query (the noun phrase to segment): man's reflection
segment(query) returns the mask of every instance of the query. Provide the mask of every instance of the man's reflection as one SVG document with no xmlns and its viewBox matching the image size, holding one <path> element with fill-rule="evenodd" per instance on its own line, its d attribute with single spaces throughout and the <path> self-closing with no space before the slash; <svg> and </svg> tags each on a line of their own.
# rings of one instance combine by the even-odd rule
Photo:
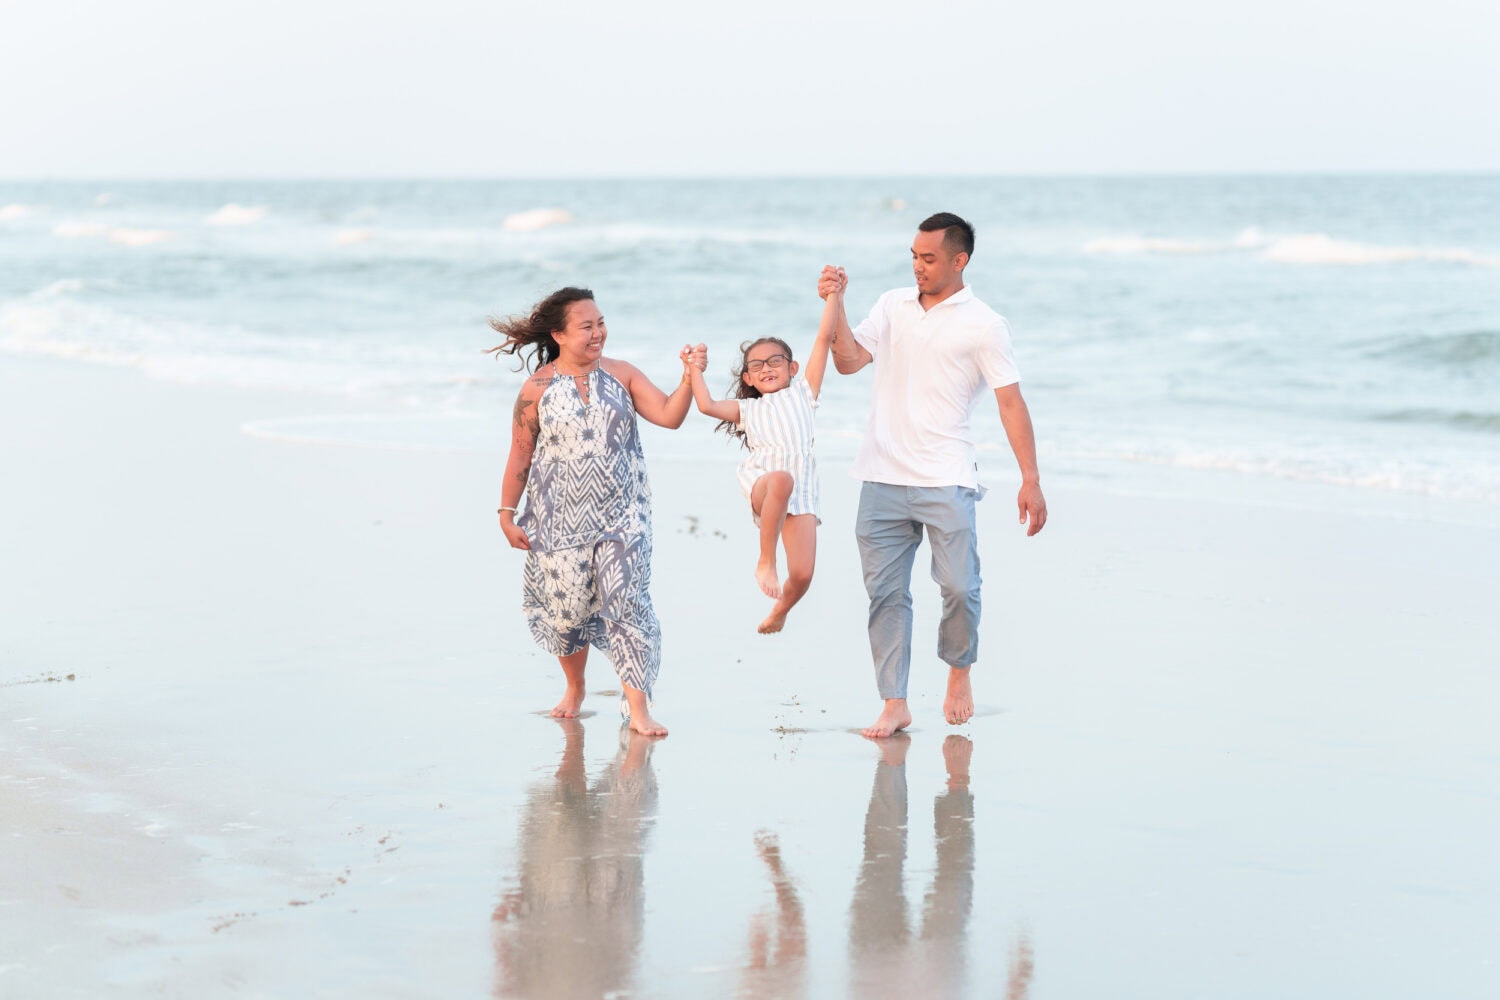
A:
<svg viewBox="0 0 1500 1000">
<path fill-rule="evenodd" d="M 933 818 L 936 846 L 936 868 L 922 904 L 920 932 L 914 936 L 902 878 L 907 848 L 907 791 L 905 763 L 911 737 L 902 731 L 878 742 L 881 750 L 864 831 L 864 855 L 851 909 L 850 942 L 852 996 L 960 996 L 966 991 L 967 927 L 972 907 L 974 880 L 973 798 L 969 789 L 969 766 L 974 744 L 965 736 L 949 735 L 942 746 L 948 778 L 945 790 L 935 798 Z M 1027 995 L 1031 973 L 1030 944 L 1022 940 L 1013 955 L 1006 996 L 1019 1000 Z"/>
<path fill-rule="evenodd" d="M 584 767 L 584 727 L 578 719 L 559 719 L 566 738 L 561 762 L 552 780 L 540 782 L 530 790 L 519 834 L 516 886 L 504 894 L 492 916 L 492 934 L 498 967 L 495 995 L 505 997 L 594 997 L 629 989 L 643 932 L 644 899 L 643 841 L 657 805 L 657 784 L 650 763 L 652 739 L 622 728 L 619 753 L 589 787 Z"/>
</svg>

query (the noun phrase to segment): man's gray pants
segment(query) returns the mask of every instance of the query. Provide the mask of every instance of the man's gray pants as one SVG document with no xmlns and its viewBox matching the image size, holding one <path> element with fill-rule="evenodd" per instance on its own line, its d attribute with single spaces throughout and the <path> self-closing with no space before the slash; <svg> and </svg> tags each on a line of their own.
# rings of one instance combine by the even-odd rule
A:
<svg viewBox="0 0 1500 1000">
<path fill-rule="evenodd" d="M 865 482 L 861 491 L 856 527 L 866 589 L 870 599 L 868 629 L 878 688 L 883 699 L 906 698 L 911 658 L 912 624 L 911 572 L 924 527 L 930 544 L 932 577 L 941 589 L 943 608 L 938 634 L 937 656 L 952 667 L 966 669 L 977 659 L 981 580 L 975 523 L 975 503 L 980 493 L 968 487 L 915 487 Z"/>
</svg>

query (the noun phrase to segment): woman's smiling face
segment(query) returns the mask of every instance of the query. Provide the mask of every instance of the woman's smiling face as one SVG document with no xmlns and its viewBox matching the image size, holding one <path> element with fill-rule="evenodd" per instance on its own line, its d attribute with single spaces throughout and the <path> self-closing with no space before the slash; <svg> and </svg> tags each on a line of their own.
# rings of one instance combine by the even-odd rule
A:
<svg viewBox="0 0 1500 1000">
<path fill-rule="evenodd" d="M 568 305 L 564 330 L 553 332 L 552 336 L 558 345 L 564 365 L 571 367 L 591 366 L 596 363 L 602 355 L 607 333 L 604 319 L 594 300 L 584 299 Z"/>
</svg>

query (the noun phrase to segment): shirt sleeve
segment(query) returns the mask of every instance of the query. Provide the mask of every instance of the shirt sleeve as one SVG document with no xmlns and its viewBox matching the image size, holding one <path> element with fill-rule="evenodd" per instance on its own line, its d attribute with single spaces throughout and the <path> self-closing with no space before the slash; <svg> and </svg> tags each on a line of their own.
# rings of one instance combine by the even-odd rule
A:
<svg viewBox="0 0 1500 1000">
<path fill-rule="evenodd" d="M 739 414 L 739 420 L 735 425 L 736 429 L 742 433 L 746 431 L 754 409 L 760 403 L 760 399 L 755 397 L 734 400 L 738 404 Z"/>
<path fill-rule="evenodd" d="M 815 409 L 820 405 L 820 399 L 818 395 L 814 394 L 812 388 L 805 378 L 799 377 L 793 384 L 800 387 L 803 396 L 811 407 Z"/>
<path fill-rule="evenodd" d="M 1008 321 L 998 317 L 995 324 L 987 331 L 978 348 L 976 360 L 986 384 L 992 390 L 1020 382 L 1020 376 L 1013 356 Z"/>
<path fill-rule="evenodd" d="M 889 305 L 890 292 L 882 295 L 876 302 L 868 316 L 852 331 L 855 340 L 873 356 L 876 352 L 879 344 L 885 337 L 889 329 Z"/>
</svg>

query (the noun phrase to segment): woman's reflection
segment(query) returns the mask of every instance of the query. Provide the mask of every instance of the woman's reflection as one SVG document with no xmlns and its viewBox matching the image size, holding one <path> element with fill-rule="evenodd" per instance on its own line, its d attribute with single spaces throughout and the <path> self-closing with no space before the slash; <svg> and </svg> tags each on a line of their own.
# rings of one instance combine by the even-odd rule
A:
<svg viewBox="0 0 1500 1000">
<path fill-rule="evenodd" d="M 653 739 L 621 727 L 619 753 L 589 787 L 584 767 L 584 727 L 578 719 L 559 719 L 566 738 L 561 762 L 552 780 L 539 783 L 530 790 L 518 838 L 519 863 L 514 888 L 504 894 L 492 916 L 492 934 L 498 967 L 495 995 L 505 997 L 571 997 L 595 996 L 629 990 L 644 927 L 643 841 L 657 806 L 657 783 L 649 761 Z"/>
<path fill-rule="evenodd" d="M 969 790 L 969 766 L 974 744 L 966 737 L 950 734 L 942 745 L 948 785 L 933 803 L 937 866 L 923 901 L 920 932 L 914 936 L 902 879 L 907 846 L 907 791 L 905 763 L 911 737 L 902 731 L 878 742 L 881 750 L 864 831 L 864 854 L 851 908 L 850 939 L 852 996 L 957 996 L 965 994 L 967 927 L 972 907 L 974 879 L 973 798 Z M 1030 943 L 1021 941 L 1013 954 L 1006 995 L 1014 1000 L 1026 997 L 1031 974 Z"/>
</svg>

